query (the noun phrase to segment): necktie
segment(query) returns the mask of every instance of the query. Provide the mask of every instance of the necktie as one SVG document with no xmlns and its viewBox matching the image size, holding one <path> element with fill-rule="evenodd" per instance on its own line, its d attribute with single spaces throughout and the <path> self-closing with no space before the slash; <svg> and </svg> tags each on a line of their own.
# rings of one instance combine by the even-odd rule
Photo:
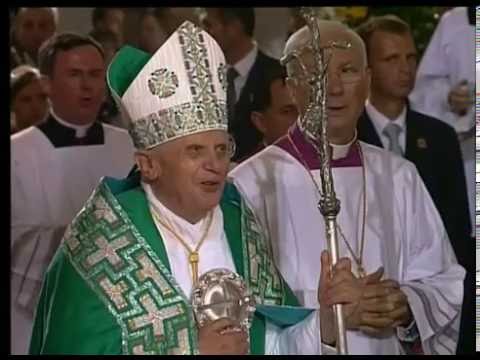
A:
<svg viewBox="0 0 480 360">
<path fill-rule="evenodd" d="M 227 71 L 227 85 L 228 83 L 227 92 L 227 100 L 228 120 L 230 125 L 233 121 L 235 104 L 236 102 L 236 92 L 234 82 L 235 78 L 239 75 L 237 71 L 233 67 L 229 67 Z"/>
<path fill-rule="evenodd" d="M 383 134 L 388 137 L 389 141 L 389 150 L 395 153 L 400 156 L 403 156 L 403 152 L 399 142 L 399 136 L 402 130 L 402 128 L 398 125 L 394 123 L 390 123 L 385 128 L 384 127 Z"/>
</svg>

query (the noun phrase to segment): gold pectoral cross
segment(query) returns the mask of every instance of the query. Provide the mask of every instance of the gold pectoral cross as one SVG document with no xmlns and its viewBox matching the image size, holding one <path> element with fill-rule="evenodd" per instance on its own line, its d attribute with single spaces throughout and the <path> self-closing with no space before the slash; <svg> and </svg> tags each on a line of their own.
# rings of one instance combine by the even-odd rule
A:
<svg viewBox="0 0 480 360">
<path fill-rule="evenodd" d="M 198 281 L 198 271 L 199 255 L 197 251 L 194 251 L 189 254 L 189 258 L 188 259 L 191 267 L 192 273 L 193 284 L 194 286 L 197 285 Z"/>
</svg>

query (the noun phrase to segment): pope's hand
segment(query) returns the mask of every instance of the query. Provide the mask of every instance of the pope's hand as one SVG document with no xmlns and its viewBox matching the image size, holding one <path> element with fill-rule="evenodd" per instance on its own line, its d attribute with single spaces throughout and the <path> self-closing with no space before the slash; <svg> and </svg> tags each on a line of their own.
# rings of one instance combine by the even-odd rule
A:
<svg viewBox="0 0 480 360">
<path fill-rule="evenodd" d="M 248 334 L 242 330 L 237 331 L 238 327 L 235 323 L 228 319 L 223 318 L 207 324 L 199 328 L 198 332 L 199 350 L 201 355 L 221 355 L 243 355 L 248 354 L 249 347 L 248 338 Z"/>
</svg>

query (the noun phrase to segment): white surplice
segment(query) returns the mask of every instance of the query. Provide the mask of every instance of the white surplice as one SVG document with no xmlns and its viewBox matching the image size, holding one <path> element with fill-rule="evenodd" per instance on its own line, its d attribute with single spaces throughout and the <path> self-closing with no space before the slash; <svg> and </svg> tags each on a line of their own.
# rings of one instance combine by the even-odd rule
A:
<svg viewBox="0 0 480 360">
<path fill-rule="evenodd" d="M 303 321 L 286 329 L 282 329 L 267 321 L 266 328 L 265 350 L 266 354 L 315 354 L 321 351 L 319 338 L 320 334 L 318 311 L 314 311 Z M 207 236 L 198 251 L 199 255 L 199 277 L 204 273 L 214 269 L 223 268 L 236 272 L 232 256 L 223 225 L 223 213 L 218 205 L 214 208 L 212 221 Z M 173 276 L 188 300 L 191 298 L 192 282 L 191 268 L 188 259 L 188 252 L 178 239 L 153 216 L 154 221 L 164 243 Z M 169 225 L 193 250 L 205 231 L 208 221 L 206 217 L 195 224 L 190 223 L 174 213 L 161 203 L 155 196 L 149 184 L 141 183 L 151 208 L 163 219 L 161 220 Z M 332 353 L 336 351 L 325 345 L 323 351 Z"/>
<path fill-rule="evenodd" d="M 383 266 L 385 270 L 385 277 L 397 280 L 406 294 L 421 337 L 423 348 L 426 353 L 455 353 L 463 293 L 464 270 L 457 262 L 441 220 L 425 187 L 412 163 L 385 150 L 360 142 L 365 162 L 367 203 L 363 265 L 368 274 Z M 278 146 L 272 145 L 236 167 L 229 175 L 258 218 L 263 227 L 268 230 L 273 246 L 275 259 L 282 275 L 305 307 L 318 307 L 317 292 L 320 273 L 320 254 L 327 246 L 325 235 L 324 221 L 317 207 L 319 195 L 306 168 L 289 153 Z M 341 208 L 337 221 L 353 250 L 358 255 L 362 220 L 362 171 L 360 166 L 332 168 L 336 194 L 341 203 Z M 400 354 L 404 351 L 394 330 L 381 337 L 373 337 L 357 331 L 347 331 L 348 354 Z M 339 249 L 341 257 L 351 257 L 345 244 L 339 236 Z M 320 185 L 319 170 L 311 170 L 316 182 Z M 352 259 L 352 269 L 356 271 L 355 263 Z"/>
<path fill-rule="evenodd" d="M 127 176 L 134 163 L 133 155 L 134 149 L 132 141 L 126 131 L 109 125 L 102 124 L 104 135 L 104 143 L 99 145 L 55 147 L 38 127 L 31 127 L 11 136 L 11 192 L 12 196 L 11 241 L 11 270 L 12 354 L 27 354 L 34 311 L 45 271 L 60 242 L 66 227 L 80 210 L 103 176 L 108 176 L 120 178 Z"/>
<path fill-rule="evenodd" d="M 448 94 L 459 82 L 466 80 L 470 89 L 475 90 L 475 29 L 474 25 L 469 24 L 466 7 L 456 7 L 444 13 L 436 28 L 421 60 L 417 71 L 415 87 L 409 97 L 412 109 L 437 118 L 447 123 L 455 129 L 458 134 L 470 132 L 470 136 L 461 138 L 460 143 L 465 171 L 471 223 L 475 225 L 475 135 L 473 130 L 475 126 L 475 108 L 473 102 L 465 115 L 461 116 L 452 112 L 448 103 Z M 474 226 L 472 226 L 472 238 L 474 235 Z"/>
</svg>

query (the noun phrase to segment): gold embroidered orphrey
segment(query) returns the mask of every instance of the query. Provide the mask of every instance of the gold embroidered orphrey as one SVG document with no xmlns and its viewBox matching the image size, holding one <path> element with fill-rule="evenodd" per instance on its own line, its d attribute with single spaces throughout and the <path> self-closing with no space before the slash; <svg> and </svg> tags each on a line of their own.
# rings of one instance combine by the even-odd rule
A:
<svg viewBox="0 0 480 360">
<path fill-rule="evenodd" d="M 198 348 L 195 315 L 189 298 L 183 292 L 170 272 L 137 229 L 110 190 L 106 183 L 102 182 L 66 231 L 62 250 L 80 275 L 106 306 L 121 328 L 123 354 L 198 354 Z M 241 217 L 241 226 L 243 273 L 243 278 L 249 289 L 249 295 L 257 304 L 282 305 L 285 289 L 271 257 L 271 250 L 266 242 L 251 210 L 240 199 Z"/>
</svg>

